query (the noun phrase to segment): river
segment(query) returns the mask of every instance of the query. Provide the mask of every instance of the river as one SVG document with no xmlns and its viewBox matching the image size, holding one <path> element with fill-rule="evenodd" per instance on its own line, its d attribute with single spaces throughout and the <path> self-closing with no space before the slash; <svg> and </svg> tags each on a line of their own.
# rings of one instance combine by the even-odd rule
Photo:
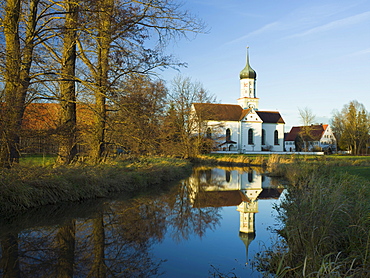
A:
<svg viewBox="0 0 370 278">
<path fill-rule="evenodd" d="M 17 277 L 261 277 L 254 265 L 255 254 L 271 246 L 277 239 L 276 233 L 272 232 L 279 224 L 273 207 L 278 204 L 284 193 L 284 189 L 279 183 L 260 173 L 258 169 L 238 168 L 216 168 L 198 167 L 193 169 L 193 174 L 166 192 L 145 194 L 139 197 L 129 199 L 124 196 L 117 195 L 110 199 L 98 199 L 78 204 L 70 203 L 39 208 L 0 220 L 0 276 Z"/>
</svg>

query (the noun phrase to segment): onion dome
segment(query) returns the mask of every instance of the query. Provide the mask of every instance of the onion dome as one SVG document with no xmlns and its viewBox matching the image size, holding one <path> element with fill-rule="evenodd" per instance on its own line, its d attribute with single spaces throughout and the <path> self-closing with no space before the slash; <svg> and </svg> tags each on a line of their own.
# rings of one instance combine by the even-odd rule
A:
<svg viewBox="0 0 370 278">
<path fill-rule="evenodd" d="M 256 79 L 256 73 L 251 67 L 249 63 L 249 59 L 248 46 L 247 48 L 246 65 L 244 69 L 240 72 L 240 79 L 245 79 L 247 78 L 252 79 Z"/>
</svg>

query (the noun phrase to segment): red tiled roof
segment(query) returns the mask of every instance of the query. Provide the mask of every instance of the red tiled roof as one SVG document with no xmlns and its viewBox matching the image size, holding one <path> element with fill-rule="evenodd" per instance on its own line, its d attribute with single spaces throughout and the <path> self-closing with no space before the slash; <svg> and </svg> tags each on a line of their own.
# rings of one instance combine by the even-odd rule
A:
<svg viewBox="0 0 370 278">
<path fill-rule="evenodd" d="M 242 113 L 239 119 L 240 120 L 241 120 L 249 113 L 251 109 L 243 109 Z"/>
<path fill-rule="evenodd" d="M 204 120 L 225 121 L 239 121 L 243 113 L 243 109 L 240 105 L 224 104 L 199 103 L 193 103 L 194 107 L 198 116 Z"/>
<path fill-rule="evenodd" d="M 234 206 L 238 206 L 241 202 L 245 201 L 250 202 L 250 200 L 239 190 L 230 190 L 226 191 L 209 191 L 199 192 L 196 196 L 193 206 L 194 207 L 200 208 L 205 207 L 213 207 Z"/>
<path fill-rule="evenodd" d="M 305 137 L 306 140 L 317 141 L 321 139 L 323 133 L 329 125 L 312 125 L 310 126 L 302 126 L 292 127 L 290 131 L 287 135 L 285 139 L 285 141 L 294 141 L 299 134 L 300 134 Z"/>
<path fill-rule="evenodd" d="M 239 121 L 243 119 L 252 109 L 243 109 L 240 105 L 224 104 L 199 103 L 193 103 L 194 107 L 198 116 L 200 115 L 203 120 L 226 121 Z M 255 111 L 257 113 L 264 123 L 285 123 L 279 112 L 269 111 Z"/>
</svg>

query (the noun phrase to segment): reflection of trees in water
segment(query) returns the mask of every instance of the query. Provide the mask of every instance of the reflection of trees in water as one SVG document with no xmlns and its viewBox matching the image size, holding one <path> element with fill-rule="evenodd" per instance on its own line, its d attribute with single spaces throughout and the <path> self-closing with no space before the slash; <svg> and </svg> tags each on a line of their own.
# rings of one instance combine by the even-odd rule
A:
<svg viewBox="0 0 370 278">
<path fill-rule="evenodd" d="M 199 235 L 197 236 L 203 237 L 207 229 L 213 230 L 219 222 L 221 216 L 219 212 L 219 208 L 212 207 L 206 208 L 193 208 L 190 196 L 192 195 L 192 188 L 189 179 L 183 181 L 179 187 L 179 191 L 176 197 L 176 201 L 171 209 L 171 214 L 168 219 L 172 226 L 173 230 L 171 236 L 175 241 L 179 241 L 183 239 L 187 240 L 191 234 Z"/>
<path fill-rule="evenodd" d="M 57 273 L 56 277 L 73 277 L 74 262 L 75 242 L 75 235 L 76 229 L 75 224 L 75 220 L 69 220 L 63 225 L 58 229 L 56 236 L 56 244 L 58 249 L 57 260 L 57 267 L 56 269 Z"/>
<path fill-rule="evenodd" d="M 0 276 L 6 277 L 147 277 L 158 275 L 162 260 L 153 257 L 150 249 L 152 245 L 163 240 L 167 230 L 171 230 L 171 235 L 175 240 L 188 239 L 191 234 L 203 237 L 207 229 L 214 229 L 219 222 L 220 215 L 218 208 L 192 208 L 190 197 L 191 189 L 187 180 L 167 194 L 156 197 L 143 197 L 128 201 L 115 201 L 101 207 L 101 211 L 96 211 L 86 218 L 65 215 L 52 216 L 49 210 L 46 217 L 52 217 L 59 220 L 53 220 L 50 226 L 46 225 L 33 227 L 29 224 L 27 229 L 12 228 L 13 232 L 0 233 L 1 253 Z M 40 219 L 46 216 L 41 214 L 36 217 Z"/>
<path fill-rule="evenodd" d="M 1 241 L 1 259 L 2 257 L 1 263 L 1 267 L 2 271 L 0 271 L 1 277 L 20 277 L 19 260 L 18 239 L 16 234 L 14 234 L 8 233 Z"/>
</svg>

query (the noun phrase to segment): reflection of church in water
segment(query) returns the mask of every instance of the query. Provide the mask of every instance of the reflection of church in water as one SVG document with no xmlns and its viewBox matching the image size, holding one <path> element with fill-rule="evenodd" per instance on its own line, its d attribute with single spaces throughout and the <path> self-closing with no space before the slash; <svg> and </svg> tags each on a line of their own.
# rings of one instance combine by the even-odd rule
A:
<svg viewBox="0 0 370 278">
<path fill-rule="evenodd" d="M 278 199 L 284 188 L 276 187 L 271 187 L 270 178 L 251 169 L 247 172 L 243 171 L 231 170 L 231 171 L 226 168 L 214 168 L 210 169 L 202 168 L 196 168 L 195 174 L 190 182 L 193 190 L 191 198 L 194 207 L 215 207 L 236 206 L 240 214 L 240 221 L 239 236 L 246 246 L 247 258 L 248 261 L 248 248 L 250 244 L 255 238 L 256 234 L 255 229 L 255 213 L 258 213 L 258 199 Z"/>
</svg>

